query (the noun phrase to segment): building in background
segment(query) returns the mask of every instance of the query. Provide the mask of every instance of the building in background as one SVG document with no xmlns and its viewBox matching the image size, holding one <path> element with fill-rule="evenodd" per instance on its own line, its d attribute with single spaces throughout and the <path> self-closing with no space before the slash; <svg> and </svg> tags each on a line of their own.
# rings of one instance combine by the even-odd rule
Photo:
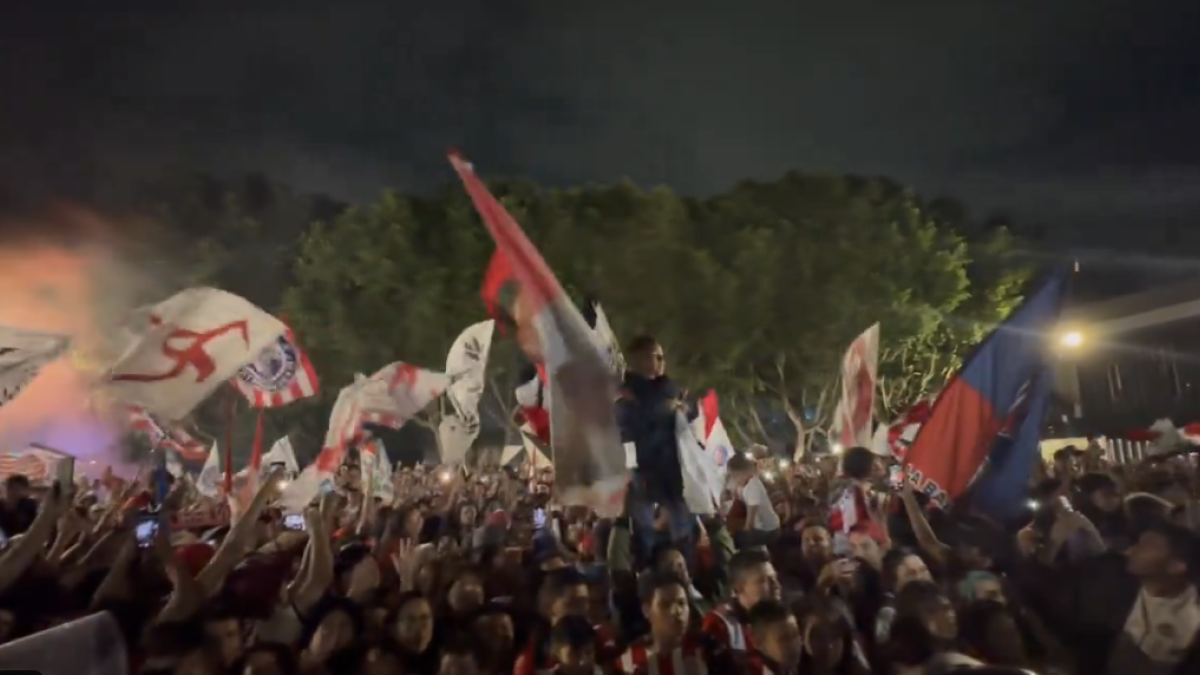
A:
<svg viewBox="0 0 1200 675">
<path fill-rule="evenodd" d="M 1065 311 L 1055 341 L 1058 354 L 1055 417 L 1068 416 L 1070 428 L 1076 433 L 1114 436 L 1149 427 L 1156 419 L 1167 417 L 1180 425 L 1200 420 L 1200 278 L 1099 301 L 1075 303 Z"/>
</svg>

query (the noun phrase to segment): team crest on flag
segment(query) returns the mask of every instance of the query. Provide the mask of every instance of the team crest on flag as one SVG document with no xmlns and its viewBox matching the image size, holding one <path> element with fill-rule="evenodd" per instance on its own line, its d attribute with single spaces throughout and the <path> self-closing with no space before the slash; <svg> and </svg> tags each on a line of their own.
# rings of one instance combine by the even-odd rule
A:
<svg viewBox="0 0 1200 675">
<path fill-rule="evenodd" d="M 309 360 L 297 343 L 293 332 L 289 329 L 261 351 L 254 360 L 239 369 L 231 383 L 256 407 L 263 408 L 278 407 L 316 394 L 319 386 L 317 375 Z"/>
<path fill-rule="evenodd" d="M 268 392 L 280 392 L 287 388 L 295 377 L 298 365 L 298 356 L 297 351 L 286 336 L 281 336 L 276 342 L 263 350 L 255 361 L 243 367 L 238 375 L 240 379 L 256 389 Z"/>
</svg>

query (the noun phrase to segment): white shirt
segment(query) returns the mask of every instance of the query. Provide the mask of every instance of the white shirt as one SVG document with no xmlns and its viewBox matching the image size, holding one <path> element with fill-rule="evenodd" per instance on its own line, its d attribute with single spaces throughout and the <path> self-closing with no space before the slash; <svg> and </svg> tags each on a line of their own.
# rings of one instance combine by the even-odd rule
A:
<svg viewBox="0 0 1200 675">
<path fill-rule="evenodd" d="M 781 525 L 780 520 L 773 507 L 766 489 L 760 478 L 753 476 L 741 489 L 741 498 L 749 511 L 755 509 L 754 522 L 749 525 L 751 529 L 763 531 L 771 531 L 778 530 Z"/>
</svg>

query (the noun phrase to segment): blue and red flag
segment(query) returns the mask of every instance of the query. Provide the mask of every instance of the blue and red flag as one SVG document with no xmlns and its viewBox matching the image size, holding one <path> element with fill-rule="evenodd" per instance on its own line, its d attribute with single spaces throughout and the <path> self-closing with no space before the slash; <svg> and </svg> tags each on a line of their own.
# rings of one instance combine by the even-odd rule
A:
<svg viewBox="0 0 1200 675">
<path fill-rule="evenodd" d="M 908 474 L 916 487 L 943 507 L 966 492 L 973 482 L 980 505 L 991 510 L 1008 511 L 1008 504 L 1022 505 L 1026 482 L 1038 444 L 1040 428 L 1049 396 L 1051 377 L 1046 368 L 1048 338 L 1056 325 L 1066 287 L 1066 274 L 1055 274 L 980 343 L 935 401 L 927 421 L 921 427 L 906 456 Z"/>
</svg>

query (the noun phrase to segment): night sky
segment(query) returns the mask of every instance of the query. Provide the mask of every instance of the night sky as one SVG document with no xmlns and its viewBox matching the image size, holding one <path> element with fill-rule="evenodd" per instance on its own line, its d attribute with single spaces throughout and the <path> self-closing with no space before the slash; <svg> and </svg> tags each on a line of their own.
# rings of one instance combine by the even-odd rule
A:
<svg viewBox="0 0 1200 675">
<path fill-rule="evenodd" d="M 942 1 L 672 0 L 445 0 L 422 3 L 380 0 L 145 0 L 7 0 L 0 8 L 0 176 L 11 194 L 81 196 L 185 166 L 229 174 L 259 170 L 294 187 L 354 200 L 370 199 L 383 185 L 418 190 L 453 179 L 442 152 L 461 146 L 486 175 L 521 174 L 555 185 L 629 177 L 699 195 L 720 190 L 743 178 L 772 179 L 788 169 L 891 175 L 929 196 L 956 196 L 980 216 L 998 209 L 1047 225 L 1052 239 L 1067 246 L 1188 256 L 1171 228 L 1195 228 L 1200 214 L 1200 2 L 1167 0 L 946 0 Z"/>
</svg>

